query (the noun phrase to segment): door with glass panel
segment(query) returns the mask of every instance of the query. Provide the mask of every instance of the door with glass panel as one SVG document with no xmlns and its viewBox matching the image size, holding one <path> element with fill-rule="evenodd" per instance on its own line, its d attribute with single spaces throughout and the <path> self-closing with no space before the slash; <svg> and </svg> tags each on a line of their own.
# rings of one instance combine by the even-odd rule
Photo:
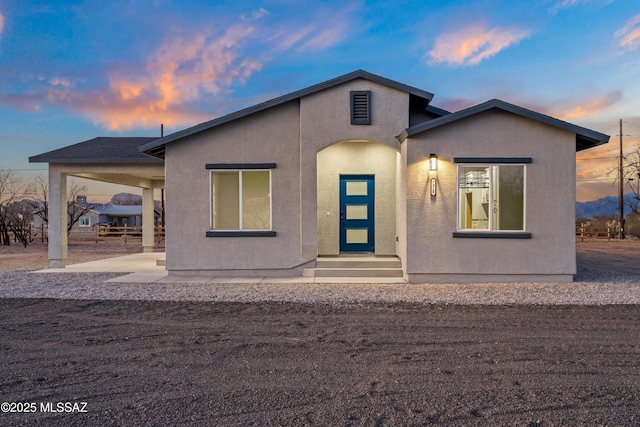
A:
<svg viewBox="0 0 640 427">
<path fill-rule="evenodd" d="M 374 175 L 340 175 L 340 252 L 374 252 L 374 247 Z"/>
</svg>

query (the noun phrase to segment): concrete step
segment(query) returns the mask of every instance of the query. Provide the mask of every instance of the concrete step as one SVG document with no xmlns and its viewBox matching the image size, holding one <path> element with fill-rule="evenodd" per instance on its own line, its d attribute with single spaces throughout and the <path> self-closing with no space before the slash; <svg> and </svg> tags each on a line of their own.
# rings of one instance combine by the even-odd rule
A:
<svg viewBox="0 0 640 427">
<path fill-rule="evenodd" d="M 343 257 L 319 257 L 316 261 L 315 268 L 306 268 L 303 272 L 303 276 L 312 277 L 329 277 L 370 278 L 399 278 L 403 277 L 401 262 L 397 257 L 375 257 L 371 256 L 365 257 L 351 256 Z"/>
<path fill-rule="evenodd" d="M 314 268 L 305 270 L 313 270 L 312 276 L 319 277 L 402 277 L 403 275 L 402 269 L 396 268 Z"/>
<path fill-rule="evenodd" d="M 318 257 L 316 261 L 316 268 L 401 268 L 401 261 L 396 257 Z"/>
</svg>

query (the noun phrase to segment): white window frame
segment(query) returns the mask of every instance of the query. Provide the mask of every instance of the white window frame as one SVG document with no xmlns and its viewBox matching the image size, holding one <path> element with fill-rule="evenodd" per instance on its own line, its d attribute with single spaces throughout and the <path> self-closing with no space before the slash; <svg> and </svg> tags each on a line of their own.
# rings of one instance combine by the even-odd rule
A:
<svg viewBox="0 0 640 427">
<path fill-rule="evenodd" d="M 78 221 L 78 225 L 81 227 L 90 227 L 91 225 L 91 218 L 87 216 L 81 216 Z"/>
<path fill-rule="evenodd" d="M 490 233 L 501 234 L 527 232 L 527 219 L 526 215 L 527 209 L 527 164 L 523 163 L 503 163 L 498 162 L 494 163 L 457 163 L 457 176 L 456 187 L 457 195 L 456 230 L 461 233 Z M 494 175 L 493 168 L 501 166 L 521 166 L 523 169 L 523 228 L 520 230 L 493 230 L 493 219 L 494 215 L 492 215 L 494 203 Z M 460 196 L 461 192 L 460 190 L 461 168 L 490 168 L 489 175 L 489 216 L 488 214 L 489 225 L 487 229 L 462 228 L 460 223 L 462 203 Z"/>
<path fill-rule="evenodd" d="M 210 210 L 209 208 L 210 220 L 209 227 L 211 231 L 231 232 L 240 231 L 273 231 L 273 210 L 272 187 L 272 176 L 271 169 L 209 169 L 209 192 Z M 269 229 L 250 229 L 242 228 L 243 224 L 242 193 L 242 180 L 243 172 L 269 172 L 269 200 L 270 204 L 269 209 Z M 217 229 L 213 227 L 214 223 L 214 219 L 213 178 L 213 174 L 217 172 L 223 172 L 227 173 L 232 172 L 238 172 L 239 188 L 239 229 Z"/>
</svg>

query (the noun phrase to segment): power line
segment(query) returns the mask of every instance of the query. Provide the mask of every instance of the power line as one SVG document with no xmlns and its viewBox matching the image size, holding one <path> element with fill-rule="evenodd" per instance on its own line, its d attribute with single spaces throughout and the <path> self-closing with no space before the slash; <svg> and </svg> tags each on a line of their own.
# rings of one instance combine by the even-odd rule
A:
<svg viewBox="0 0 640 427">
<path fill-rule="evenodd" d="M 595 182 L 598 181 L 615 181 L 618 179 L 616 178 L 593 178 L 595 179 L 580 180 L 576 180 L 576 183 Z"/>
</svg>

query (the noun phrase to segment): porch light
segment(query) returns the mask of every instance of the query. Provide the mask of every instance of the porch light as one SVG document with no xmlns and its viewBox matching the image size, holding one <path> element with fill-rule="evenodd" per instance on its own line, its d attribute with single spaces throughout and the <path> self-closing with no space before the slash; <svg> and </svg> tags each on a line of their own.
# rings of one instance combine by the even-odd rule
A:
<svg viewBox="0 0 640 427">
<path fill-rule="evenodd" d="M 431 153 L 429 159 L 429 170 L 432 171 L 437 171 L 438 163 L 438 158 L 436 155 L 436 154 Z"/>
</svg>

